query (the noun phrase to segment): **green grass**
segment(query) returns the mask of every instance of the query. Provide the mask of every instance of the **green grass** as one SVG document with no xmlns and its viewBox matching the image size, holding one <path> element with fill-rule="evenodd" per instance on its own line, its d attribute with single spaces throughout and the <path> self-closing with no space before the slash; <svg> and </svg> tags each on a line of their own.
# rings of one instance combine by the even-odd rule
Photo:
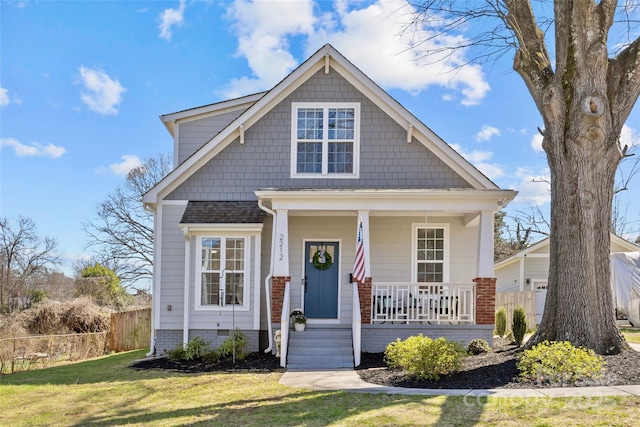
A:
<svg viewBox="0 0 640 427">
<path fill-rule="evenodd" d="M 631 343 L 640 344 L 640 328 L 621 328 L 621 330 L 627 342 Z"/>
<path fill-rule="evenodd" d="M 0 426 L 83 426 L 141 425 L 166 426 L 191 425 L 328 426 L 376 426 L 429 425 L 446 426 L 489 425 L 513 426 L 578 425 L 623 426 L 640 425 L 640 398 L 619 398 L 615 397 L 550 399 L 546 398 L 472 398 L 439 396 L 435 397 L 316 391 L 286 387 L 278 383 L 280 373 L 233 373 L 184 374 L 157 370 L 137 371 L 127 367 L 135 360 L 144 356 L 144 351 L 134 351 L 73 364 L 0 377 Z"/>
</svg>

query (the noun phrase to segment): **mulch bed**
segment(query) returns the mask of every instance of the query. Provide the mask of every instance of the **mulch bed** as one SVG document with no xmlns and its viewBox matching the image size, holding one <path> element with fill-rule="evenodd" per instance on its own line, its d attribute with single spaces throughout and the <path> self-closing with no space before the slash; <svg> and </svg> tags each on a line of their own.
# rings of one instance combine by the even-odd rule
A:
<svg viewBox="0 0 640 427">
<path fill-rule="evenodd" d="M 464 359 L 461 371 L 453 375 L 441 378 L 437 381 L 428 381 L 409 378 L 399 369 L 390 369 L 384 361 L 384 353 L 363 353 L 361 365 L 356 371 L 365 382 L 388 386 L 414 388 L 445 389 L 547 388 L 552 387 L 636 385 L 640 384 L 640 353 L 632 350 L 624 352 L 618 355 L 603 356 L 605 363 L 603 378 L 581 381 L 574 384 L 518 382 L 518 373 L 516 364 L 520 349 L 503 339 L 494 338 L 494 346 L 490 352 L 474 356 L 469 356 Z"/>
<path fill-rule="evenodd" d="M 273 355 L 262 352 L 249 353 L 244 360 L 236 360 L 234 363 L 232 358 L 225 358 L 215 362 L 207 362 L 199 359 L 188 361 L 172 361 L 165 357 L 150 359 L 143 359 L 131 365 L 132 368 L 141 370 L 148 369 L 161 369 L 189 373 L 216 372 L 220 371 L 227 372 L 247 371 L 256 372 L 283 372 L 286 370 L 280 367 L 280 360 Z"/>
<path fill-rule="evenodd" d="M 543 384 L 518 381 L 516 363 L 520 350 L 505 340 L 495 337 L 492 352 L 474 356 L 469 356 L 464 359 L 462 368 L 459 373 L 442 378 L 438 381 L 427 381 L 408 378 L 401 370 L 390 369 L 384 361 L 384 353 L 363 353 L 360 366 L 356 370 L 363 380 L 370 383 L 396 387 L 442 389 L 537 388 L 551 387 L 640 385 L 640 353 L 630 350 L 617 355 L 603 356 L 605 362 L 604 375 L 601 379 L 584 381 L 573 384 Z M 234 364 L 231 359 L 224 359 L 215 363 L 205 362 L 201 360 L 173 362 L 166 358 L 146 359 L 133 363 L 132 368 L 139 369 L 162 369 L 187 373 L 248 371 L 255 372 L 285 372 L 279 365 L 279 358 L 262 352 L 250 353 L 243 361 L 237 360 Z"/>
</svg>

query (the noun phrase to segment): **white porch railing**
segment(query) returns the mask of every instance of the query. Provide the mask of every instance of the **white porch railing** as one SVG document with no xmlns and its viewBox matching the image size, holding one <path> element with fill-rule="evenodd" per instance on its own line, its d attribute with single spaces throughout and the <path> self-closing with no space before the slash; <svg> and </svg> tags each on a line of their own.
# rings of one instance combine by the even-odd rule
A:
<svg viewBox="0 0 640 427">
<path fill-rule="evenodd" d="M 290 305 L 290 282 L 286 282 L 285 287 L 284 296 L 284 300 L 282 305 L 281 324 L 280 322 L 281 338 L 280 365 L 282 367 L 286 367 L 287 360 L 288 346 L 289 327 Z"/>
<path fill-rule="evenodd" d="M 360 366 L 361 361 L 361 310 L 360 306 L 359 297 L 358 287 L 357 283 L 353 283 L 353 308 L 352 331 L 352 335 L 354 358 L 354 367 Z"/>
<path fill-rule="evenodd" d="M 372 287 L 372 323 L 396 322 L 403 323 L 455 324 L 460 323 L 475 324 L 475 311 L 476 291 L 475 284 L 431 283 L 374 283 Z"/>
</svg>

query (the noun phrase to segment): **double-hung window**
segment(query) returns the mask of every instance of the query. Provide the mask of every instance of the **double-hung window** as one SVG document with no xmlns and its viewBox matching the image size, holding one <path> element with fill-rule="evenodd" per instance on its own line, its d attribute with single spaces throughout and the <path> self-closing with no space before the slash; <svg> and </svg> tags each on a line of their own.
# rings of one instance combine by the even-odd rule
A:
<svg viewBox="0 0 640 427">
<path fill-rule="evenodd" d="M 413 252 L 414 268 L 414 276 L 416 282 L 437 283 L 447 282 L 449 280 L 448 261 L 449 256 L 448 225 L 426 225 L 414 225 L 414 248 Z"/>
<path fill-rule="evenodd" d="M 292 158 L 291 173 L 293 177 L 354 178 L 358 176 L 359 154 L 360 103 L 292 103 Z"/>
<path fill-rule="evenodd" d="M 242 307 L 246 306 L 248 288 L 246 282 L 247 274 L 246 267 L 248 263 L 245 237 L 207 237 L 199 237 L 198 244 L 199 261 L 197 265 L 197 280 L 199 284 L 199 307 L 214 307 L 218 308 L 230 306 Z"/>
</svg>

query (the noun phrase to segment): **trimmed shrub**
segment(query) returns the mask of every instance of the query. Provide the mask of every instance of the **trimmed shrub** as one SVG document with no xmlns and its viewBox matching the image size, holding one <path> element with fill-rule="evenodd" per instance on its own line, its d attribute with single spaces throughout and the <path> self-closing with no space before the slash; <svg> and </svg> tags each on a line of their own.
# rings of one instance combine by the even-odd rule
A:
<svg viewBox="0 0 640 427">
<path fill-rule="evenodd" d="M 602 377 L 602 369 L 604 362 L 601 356 L 596 355 L 593 350 L 575 347 L 568 342 L 553 342 L 545 341 L 528 350 L 524 351 L 517 364 L 521 381 L 529 381 L 539 383 L 574 383 L 580 380 Z"/>
<path fill-rule="evenodd" d="M 218 354 L 220 358 L 227 357 L 232 357 L 234 350 L 235 345 L 235 357 L 239 360 L 243 360 L 247 355 L 245 351 L 246 341 L 246 337 L 243 333 L 236 329 L 230 335 L 220 346 L 218 349 Z"/>
<path fill-rule="evenodd" d="M 464 347 L 460 344 L 441 337 L 434 340 L 420 335 L 410 337 L 403 341 L 399 339 L 395 342 L 389 344 L 385 351 L 385 358 L 390 367 L 402 369 L 407 376 L 428 380 L 438 380 L 440 376 L 452 374 L 459 371 L 465 352 Z"/>
<path fill-rule="evenodd" d="M 519 305 L 515 307 L 513 312 L 512 327 L 515 343 L 519 347 L 521 346 L 527 329 L 526 313 L 524 307 Z"/>
<path fill-rule="evenodd" d="M 501 337 L 505 336 L 507 325 L 507 313 L 505 307 L 500 307 L 495 314 L 495 320 L 496 334 Z"/>
<path fill-rule="evenodd" d="M 489 352 L 491 349 L 487 341 L 482 339 L 477 338 L 469 342 L 467 346 L 467 352 L 470 354 L 477 355 Z"/>
</svg>

